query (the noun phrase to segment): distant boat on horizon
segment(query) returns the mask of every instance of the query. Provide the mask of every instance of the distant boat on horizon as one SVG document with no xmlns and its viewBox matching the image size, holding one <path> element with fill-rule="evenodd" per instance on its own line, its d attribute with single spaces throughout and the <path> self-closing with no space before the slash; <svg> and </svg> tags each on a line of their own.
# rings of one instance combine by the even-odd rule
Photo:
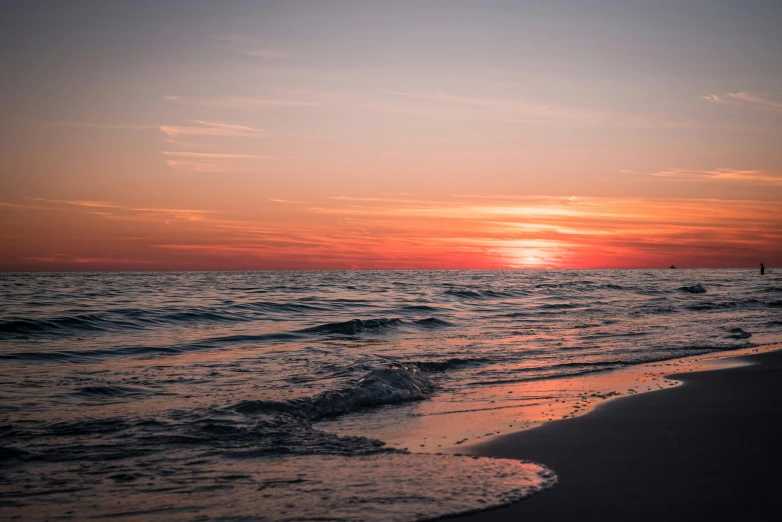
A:
<svg viewBox="0 0 782 522">
<path fill-rule="evenodd" d="M 675 269 L 678 268 L 674 265 L 672 265 L 668 268 L 671 269 Z"/>
</svg>

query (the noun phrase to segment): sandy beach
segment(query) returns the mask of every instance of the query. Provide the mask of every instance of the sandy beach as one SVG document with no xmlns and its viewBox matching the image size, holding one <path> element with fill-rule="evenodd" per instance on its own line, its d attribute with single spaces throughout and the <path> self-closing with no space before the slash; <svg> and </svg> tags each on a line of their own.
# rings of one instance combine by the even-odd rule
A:
<svg viewBox="0 0 782 522">
<path fill-rule="evenodd" d="M 472 455 L 527 459 L 542 463 L 555 470 L 560 479 L 557 486 L 511 506 L 455 518 L 462 521 L 659 520 L 777 520 L 782 501 L 778 493 L 782 458 L 782 350 L 739 358 L 747 365 L 727 369 L 672 375 L 674 379 L 683 381 L 683 386 L 612 400 L 583 417 L 552 422 L 537 428 L 500 437 L 469 449 Z"/>
</svg>

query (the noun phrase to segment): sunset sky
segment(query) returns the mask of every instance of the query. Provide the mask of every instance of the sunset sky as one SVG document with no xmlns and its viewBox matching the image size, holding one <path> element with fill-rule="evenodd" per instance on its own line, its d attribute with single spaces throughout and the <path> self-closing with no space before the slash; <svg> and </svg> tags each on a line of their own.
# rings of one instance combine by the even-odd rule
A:
<svg viewBox="0 0 782 522">
<path fill-rule="evenodd" d="M 312 1 L 28 1 L 3 3 L 0 32 L 0 270 L 387 269 L 689 267 L 782 266 L 782 2 L 702 0 Z"/>
</svg>

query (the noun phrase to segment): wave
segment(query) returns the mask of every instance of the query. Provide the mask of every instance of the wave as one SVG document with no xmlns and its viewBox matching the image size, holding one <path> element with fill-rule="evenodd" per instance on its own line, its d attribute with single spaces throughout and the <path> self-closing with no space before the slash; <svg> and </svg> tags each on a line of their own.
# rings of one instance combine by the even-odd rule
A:
<svg viewBox="0 0 782 522">
<path fill-rule="evenodd" d="M 456 357 L 444 360 L 438 361 L 430 361 L 416 362 L 408 363 L 412 366 L 417 368 L 422 371 L 429 372 L 444 372 L 450 370 L 492 362 L 494 359 L 483 357 L 466 358 Z"/>
<path fill-rule="evenodd" d="M 418 312 L 421 311 L 437 311 L 440 309 L 434 306 L 426 305 L 406 305 L 400 308 L 403 309 L 401 310 Z"/>
<path fill-rule="evenodd" d="M 76 363 L 93 362 L 98 360 L 127 357 L 154 357 L 162 355 L 176 355 L 194 351 L 222 348 L 234 344 L 245 344 L 249 343 L 292 340 L 298 338 L 297 334 L 285 332 L 254 335 L 235 335 L 207 338 L 192 342 L 169 346 L 127 346 L 111 347 L 88 350 L 34 351 L 22 352 L 0 353 L 0 360 L 10 360 L 48 362 L 59 362 L 64 361 Z"/>
<path fill-rule="evenodd" d="M 125 419 L 114 418 L 91 419 L 69 422 L 57 422 L 49 424 L 46 427 L 49 432 L 57 436 L 62 436 L 95 435 L 111 433 L 127 429 L 132 427 L 132 423 Z"/>
<path fill-rule="evenodd" d="M 733 339 L 747 339 L 753 335 L 739 327 L 735 327 L 728 330 L 729 335 L 726 337 Z"/>
<path fill-rule="evenodd" d="M 433 317 L 429 317 L 408 323 L 399 318 L 356 319 L 340 322 L 328 323 L 296 331 L 299 333 L 318 334 L 341 335 L 355 335 L 362 332 L 377 330 L 399 326 L 407 324 L 411 324 L 422 327 L 431 328 L 451 326 L 451 323 L 441 319 Z"/>
<path fill-rule="evenodd" d="M 200 322 L 239 322 L 248 320 L 244 317 L 231 314 L 208 311 L 184 311 L 182 312 L 170 313 L 154 318 L 156 322 L 177 324 L 181 323 Z"/>
<path fill-rule="evenodd" d="M 77 363 L 94 361 L 111 358 L 132 357 L 154 357 L 164 355 L 176 355 L 196 351 L 222 348 L 232 345 L 267 342 L 291 341 L 302 338 L 302 334 L 355 335 L 365 331 L 371 331 L 408 324 L 424 328 L 434 328 L 452 326 L 449 322 L 437 318 L 431 317 L 407 323 L 399 318 L 357 319 L 341 322 L 329 323 L 291 332 L 277 332 L 262 334 L 244 334 L 210 337 L 180 344 L 165 346 L 123 346 L 99 348 L 87 350 L 34 351 L 0 353 L 0 360 L 8 360 L 50 362 L 64 361 Z"/>
<path fill-rule="evenodd" d="M 448 322 L 444 320 L 433 317 L 417 320 L 414 322 L 415 324 L 423 327 L 432 328 L 439 327 L 452 326 L 452 323 Z"/>
<path fill-rule="evenodd" d="M 236 404 L 228 409 L 250 415 L 273 412 L 290 414 L 303 417 L 311 422 L 348 413 L 365 408 L 423 400 L 431 396 L 436 387 L 428 372 L 422 370 L 415 364 L 407 365 L 392 365 L 386 368 L 374 370 L 356 382 L 343 388 L 324 392 L 313 397 L 300 398 L 282 402 L 258 400 L 247 400 Z"/>
<path fill-rule="evenodd" d="M 554 310 L 563 309 L 569 309 L 580 308 L 579 306 L 568 303 L 545 303 L 547 304 L 542 304 L 537 307 L 540 309 Z"/>
<path fill-rule="evenodd" d="M 691 304 L 686 306 L 686 309 L 694 311 L 715 310 L 737 308 L 745 307 L 748 308 L 762 306 L 762 302 L 753 298 L 740 301 L 709 301 Z"/>
<path fill-rule="evenodd" d="M 232 308 L 276 313 L 281 312 L 305 312 L 320 311 L 327 310 L 324 307 L 297 303 L 282 303 L 266 301 L 258 301 L 254 302 L 237 304 L 232 305 Z"/>
<path fill-rule="evenodd" d="M 547 380 L 559 379 L 579 376 L 594 373 L 598 373 L 621 368 L 628 365 L 627 363 L 618 363 L 614 365 L 607 363 L 604 365 L 597 363 L 592 364 L 572 365 L 572 371 L 557 373 L 553 372 L 549 374 L 524 377 L 477 381 L 466 384 L 474 387 L 502 385 Z"/>
<path fill-rule="evenodd" d="M 145 395 L 148 395 L 154 392 L 138 388 L 123 386 L 91 386 L 78 389 L 74 392 L 74 395 L 86 397 L 103 398 L 110 398 L 129 397 Z"/>
<path fill-rule="evenodd" d="M 641 354 L 625 359 L 611 359 L 595 361 L 574 361 L 529 368 L 515 368 L 512 374 L 520 376 L 514 377 L 480 380 L 465 383 L 472 387 L 489 386 L 567 378 L 619 369 L 627 367 L 640 365 L 721 351 L 727 351 L 737 349 L 735 344 L 725 345 L 689 346 L 672 349 L 663 349 L 645 354 Z M 740 328 L 735 328 L 727 331 L 731 334 L 728 338 L 737 339 L 747 339 L 753 335 Z M 748 344 L 743 346 L 752 346 Z"/>
<path fill-rule="evenodd" d="M 594 281 L 588 280 L 580 280 L 576 281 L 566 281 L 559 283 L 540 283 L 535 285 L 535 288 L 544 289 L 555 289 L 570 288 L 587 287 L 591 288 L 596 284 Z"/>
<path fill-rule="evenodd" d="M 223 312 L 205 311 L 186 311 L 164 314 L 141 310 L 125 310 L 121 312 L 125 318 L 116 318 L 117 313 L 91 314 L 83 314 L 46 319 L 11 318 L 0 322 L 0 337 L 11 335 L 16 336 L 69 336 L 92 332 L 98 333 L 122 330 L 142 330 L 156 324 L 169 326 L 173 325 L 200 322 L 233 322 L 246 321 L 247 318 Z"/>
<path fill-rule="evenodd" d="M 68 316 L 49 319 L 36 319 L 14 318 L 3 320 L 0 324 L 0 334 L 6 334 L 27 335 L 45 333 L 69 333 L 75 331 L 105 331 L 112 328 L 121 327 L 137 329 L 143 328 L 142 326 L 130 321 L 116 320 L 109 320 L 98 314 L 82 314 L 80 315 Z"/>
<path fill-rule="evenodd" d="M 191 308 L 178 311 L 148 310 L 131 308 L 125 309 L 110 309 L 100 313 L 80 314 L 49 318 L 35 318 L 13 317 L 0 320 L 0 338 L 7 338 L 17 336 L 70 336 L 76 334 L 93 332 L 97 333 L 124 330 L 141 330 L 156 326 L 186 326 L 199 323 L 231 323 L 248 322 L 258 319 L 257 315 L 243 312 L 283 313 L 287 314 L 323 311 L 327 308 L 305 304 L 291 303 L 280 303 L 263 301 L 228 305 L 222 309 L 208 308 Z"/>
<path fill-rule="evenodd" d="M 666 294 L 671 292 L 665 290 L 654 288 L 641 288 L 634 291 L 638 294 L 643 295 L 653 296 Z"/>
<path fill-rule="evenodd" d="M 328 323 L 301 330 L 300 332 L 350 335 L 354 335 L 364 331 L 390 327 L 402 324 L 403 320 L 396 318 L 381 318 L 379 319 L 354 319 L 342 322 Z"/>
<path fill-rule="evenodd" d="M 23 457 L 29 455 L 29 452 L 17 448 L 0 446 L 0 462 L 14 459 Z"/>
<path fill-rule="evenodd" d="M 703 294 L 707 293 L 707 289 L 702 284 L 698 283 L 693 285 L 687 286 L 683 286 L 677 289 L 681 292 L 695 294 Z"/>
<path fill-rule="evenodd" d="M 511 298 L 528 296 L 532 293 L 523 290 L 509 291 L 481 290 L 449 289 L 444 292 L 445 294 L 464 299 L 476 300 L 485 299 Z"/>
<path fill-rule="evenodd" d="M 661 315 L 674 313 L 676 310 L 674 307 L 665 305 L 655 304 L 653 305 L 645 305 L 636 310 L 631 311 L 630 314 L 635 317 L 641 316 L 652 315 Z"/>
<path fill-rule="evenodd" d="M 312 397 L 306 397 L 282 401 L 256 400 L 245 400 L 231 406 L 227 409 L 251 416 L 284 414 L 282 421 L 278 415 L 276 420 L 286 425 L 297 420 L 312 423 L 325 419 L 379 406 L 399 404 L 424 400 L 430 397 L 438 387 L 433 375 L 456 369 L 491 362 L 490 358 L 460 358 L 456 357 L 438 361 L 427 361 L 392 364 L 384 368 L 371 370 L 363 377 L 339 389 L 323 392 Z"/>
</svg>

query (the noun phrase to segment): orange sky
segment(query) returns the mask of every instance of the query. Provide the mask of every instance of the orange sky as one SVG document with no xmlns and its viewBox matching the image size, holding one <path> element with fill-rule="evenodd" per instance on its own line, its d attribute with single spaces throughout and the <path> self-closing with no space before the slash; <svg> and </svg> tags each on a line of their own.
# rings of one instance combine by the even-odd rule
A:
<svg viewBox="0 0 782 522">
<path fill-rule="evenodd" d="M 680 266 L 753 266 L 761 258 L 770 266 L 779 259 L 782 223 L 777 202 L 707 200 L 555 197 L 513 198 L 467 195 L 431 200 L 402 195 L 376 197 L 326 197 L 307 202 L 266 198 L 253 211 L 149 208 L 119 205 L 109 202 L 29 199 L 15 206 L 3 203 L 4 219 L 2 232 L 15 249 L 7 251 L 21 261 L 19 268 L 67 270 L 264 269 L 395 269 L 664 267 L 673 262 Z"/>
<path fill-rule="evenodd" d="M 773 23 L 780 5 L 759 1 L 754 9 L 722 6 L 710 10 L 664 1 L 651 5 L 608 9 L 610 3 L 480 2 L 381 3 L 281 2 L 214 4 L 172 1 L 163 4 L 82 2 L 45 9 L 13 7 L 2 31 L 4 75 L 0 81 L 0 270 L 383 269 L 679 267 L 733 267 L 782 264 L 782 81 L 778 63 L 782 42 Z"/>
</svg>

